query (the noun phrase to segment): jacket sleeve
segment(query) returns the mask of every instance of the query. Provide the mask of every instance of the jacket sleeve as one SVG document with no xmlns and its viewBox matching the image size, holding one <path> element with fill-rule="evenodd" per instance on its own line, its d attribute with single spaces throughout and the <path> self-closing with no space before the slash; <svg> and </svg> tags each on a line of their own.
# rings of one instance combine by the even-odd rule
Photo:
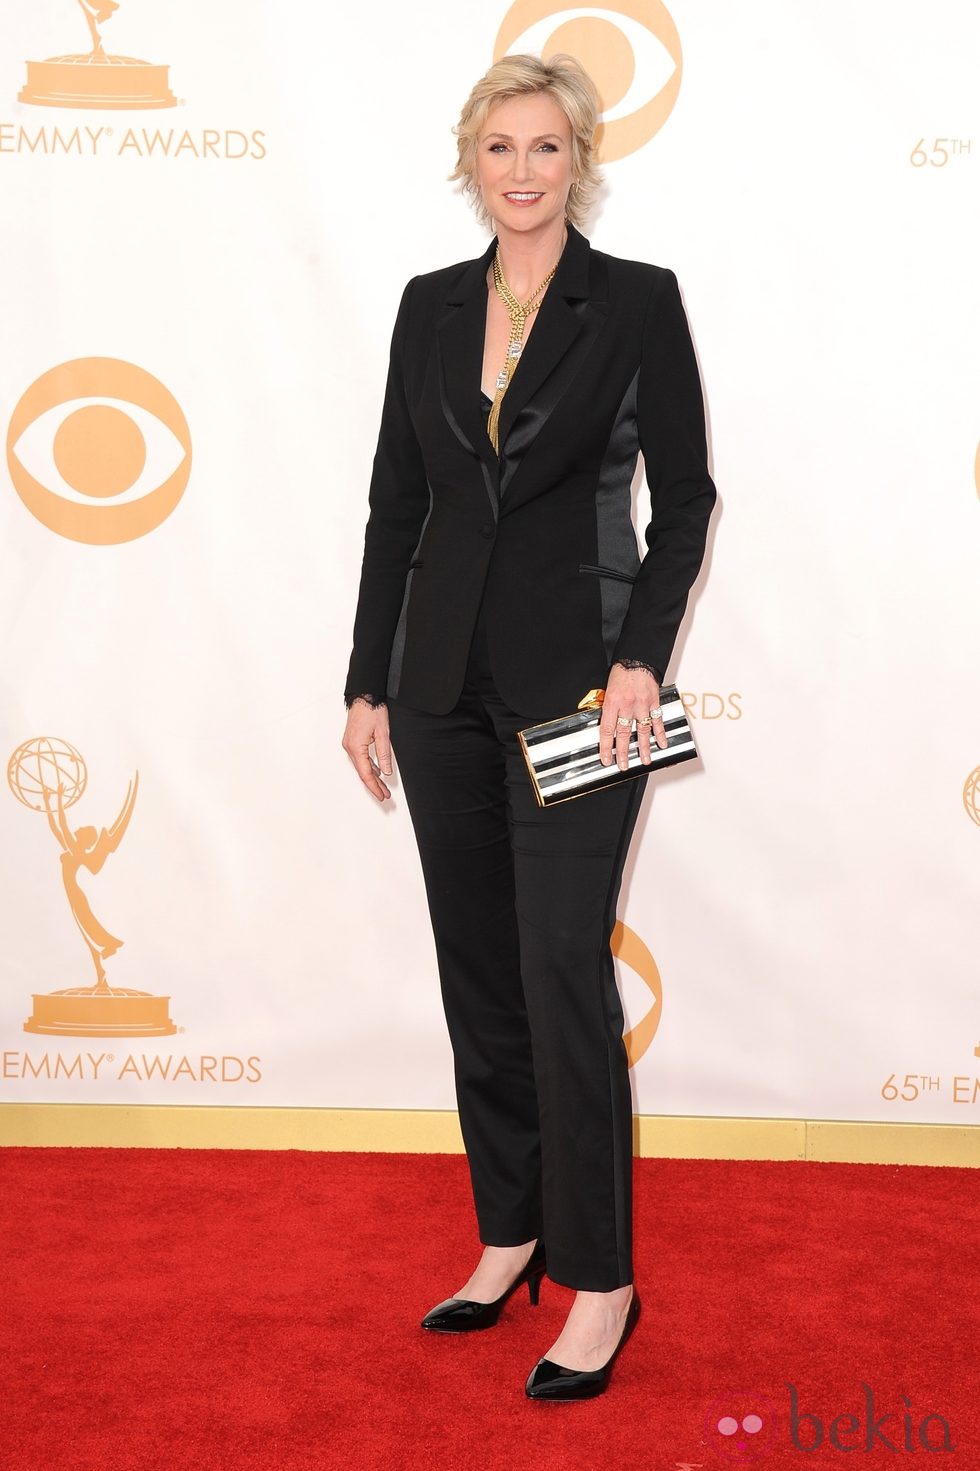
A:
<svg viewBox="0 0 980 1471">
<path fill-rule="evenodd" d="M 708 525 L 717 493 L 708 470 L 704 407 L 696 359 L 675 273 L 664 268 L 650 293 L 644 326 L 637 401 L 638 433 L 651 499 L 651 517 L 645 531 L 646 552 L 636 576 L 627 613 L 611 662 L 635 660 L 665 673 L 692 585 L 703 561 Z"/>
<path fill-rule="evenodd" d="M 356 696 L 367 696 L 374 705 L 384 701 L 391 650 L 401 608 L 408 568 L 429 508 L 429 491 L 423 460 L 406 401 L 404 356 L 413 288 L 418 278 L 413 276 L 403 291 L 393 330 L 381 422 L 368 493 L 369 513 L 366 527 L 351 652 L 344 697 L 348 706 Z"/>
</svg>

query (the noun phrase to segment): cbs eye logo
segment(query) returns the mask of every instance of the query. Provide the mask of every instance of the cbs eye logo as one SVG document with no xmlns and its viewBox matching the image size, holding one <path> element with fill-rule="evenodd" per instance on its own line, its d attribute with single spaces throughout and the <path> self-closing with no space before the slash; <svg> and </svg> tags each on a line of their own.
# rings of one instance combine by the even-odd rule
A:
<svg viewBox="0 0 980 1471">
<path fill-rule="evenodd" d="M 191 463 L 191 445 L 187 421 L 172 394 L 155 377 L 130 362 L 109 358 L 81 358 L 58 365 L 30 384 L 13 411 L 7 433 L 7 461 L 14 487 L 27 508 L 46 527 L 67 538 L 91 545 L 117 544 L 137 539 L 158 527 L 176 507 L 187 485 Z"/>
<path fill-rule="evenodd" d="M 611 949 L 614 956 L 636 974 L 649 991 L 649 1005 L 639 1021 L 628 1030 L 624 1037 L 630 1067 L 634 1066 L 650 1046 L 659 1027 L 663 1008 L 663 995 L 661 975 L 653 955 L 638 934 L 619 920 L 612 931 Z"/>
<path fill-rule="evenodd" d="M 511 51 L 532 52 L 547 60 L 556 52 L 567 52 L 579 59 L 597 86 L 602 106 L 602 119 L 597 135 L 600 162 L 619 160 L 645 145 L 664 125 L 676 102 L 682 78 L 682 49 L 676 25 L 662 0 L 600 0 L 599 4 L 566 8 L 552 0 L 515 0 L 502 22 L 494 48 L 495 62 Z"/>
</svg>

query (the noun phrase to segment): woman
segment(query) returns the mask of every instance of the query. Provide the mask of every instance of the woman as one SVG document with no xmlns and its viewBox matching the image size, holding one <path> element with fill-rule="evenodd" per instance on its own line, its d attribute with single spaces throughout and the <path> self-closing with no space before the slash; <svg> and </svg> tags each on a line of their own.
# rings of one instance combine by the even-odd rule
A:
<svg viewBox="0 0 980 1471">
<path fill-rule="evenodd" d="M 631 1088 L 610 943 L 622 871 L 645 783 L 634 779 L 546 809 L 537 807 L 515 735 L 519 728 L 571 712 L 589 688 L 604 687 L 600 758 L 625 770 L 633 721 L 645 762 L 653 739 L 667 746 L 658 693 L 703 551 L 716 491 L 707 467 L 703 405 L 697 367 L 674 273 L 593 250 L 579 229 L 599 181 L 594 142 L 599 103 L 593 84 L 574 58 L 514 55 L 497 62 L 471 92 L 457 127 L 457 177 L 497 235 L 480 258 L 414 277 L 403 292 L 393 334 L 345 697 L 349 712 L 343 743 L 366 787 L 384 802 L 394 751 L 418 843 L 454 1060 L 457 1099 L 483 1252 L 468 1279 L 421 1320 L 432 1331 L 458 1332 L 491 1326 L 513 1290 L 526 1280 L 534 1303 L 543 1272 L 577 1291 L 564 1328 L 526 1380 L 532 1398 L 573 1399 L 600 1393 L 639 1313 L 632 1261 Z M 630 488 L 640 449 L 653 499 L 642 563 L 630 517 Z"/>
</svg>

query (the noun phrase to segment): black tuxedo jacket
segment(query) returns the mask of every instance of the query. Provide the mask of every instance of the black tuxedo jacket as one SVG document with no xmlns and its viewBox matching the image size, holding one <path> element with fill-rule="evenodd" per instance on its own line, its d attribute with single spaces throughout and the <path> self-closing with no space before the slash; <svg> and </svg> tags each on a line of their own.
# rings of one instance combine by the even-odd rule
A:
<svg viewBox="0 0 980 1471">
<path fill-rule="evenodd" d="M 385 398 L 369 493 L 369 512 L 345 696 L 387 696 L 429 713 L 447 713 L 458 700 L 480 601 L 485 597 L 488 652 L 497 690 L 510 707 L 531 719 L 553 718 L 572 710 L 588 689 L 605 685 L 611 663 L 623 658 L 643 660 L 663 677 L 703 554 L 716 491 L 707 467 L 703 401 L 694 351 L 674 272 L 601 253 L 570 223 L 565 247 L 501 406 L 499 459 L 486 433 L 481 386 L 489 266 L 497 238 L 480 258 L 414 277 L 404 289 L 394 328 Z M 643 454 L 652 507 L 641 561 L 631 518 L 631 486 L 639 450 Z"/>
</svg>

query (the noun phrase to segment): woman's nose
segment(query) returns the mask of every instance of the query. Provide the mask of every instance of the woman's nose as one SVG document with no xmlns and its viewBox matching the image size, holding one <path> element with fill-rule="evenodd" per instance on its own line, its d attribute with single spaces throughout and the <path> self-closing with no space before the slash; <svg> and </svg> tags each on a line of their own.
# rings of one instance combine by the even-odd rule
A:
<svg viewBox="0 0 980 1471">
<path fill-rule="evenodd" d="M 512 171 L 516 181 L 524 181 L 530 179 L 533 175 L 533 168 L 531 158 L 529 152 L 522 155 L 520 151 L 515 152 L 515 159 Z"/>
</svg>

